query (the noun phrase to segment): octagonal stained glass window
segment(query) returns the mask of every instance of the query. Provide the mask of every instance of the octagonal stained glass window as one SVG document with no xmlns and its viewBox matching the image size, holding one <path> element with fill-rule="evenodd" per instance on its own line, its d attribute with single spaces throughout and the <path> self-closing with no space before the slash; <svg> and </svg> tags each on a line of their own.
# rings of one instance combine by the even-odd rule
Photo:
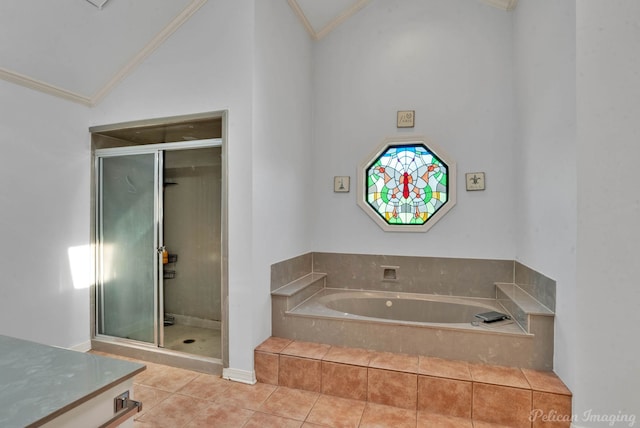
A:
<svg viewBox="0 0 640 428">
<path fill-rule="evenodd" d="M 359 197 L 358 203 L 373 220 L 386 230 L 401 231 L 426 231 L 455 204 L 455 163 L 432 144 L 421 140 L 415 141 L 407 141 L 387 140 L 369 157 L 359 167 L 358 187 Z"/>
</svg>

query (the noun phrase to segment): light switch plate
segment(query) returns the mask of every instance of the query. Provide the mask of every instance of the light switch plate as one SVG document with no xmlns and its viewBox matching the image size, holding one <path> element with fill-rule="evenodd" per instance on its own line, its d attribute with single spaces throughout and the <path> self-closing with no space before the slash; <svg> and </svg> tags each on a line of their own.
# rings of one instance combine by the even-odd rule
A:
<svg viewBox="0 0 640 428">
<path fill-rule="evenodd" d="M 349 192 L 350 184 L 350 177 L 348 176 L 334 176 L 334 192 Z"/>
<path fill-rule="evenodd" d="M 485 172 L 473 172 L 465 174 L 466 180 L 466 190 L 469 191 L 485 190 Z"/>
</svg>

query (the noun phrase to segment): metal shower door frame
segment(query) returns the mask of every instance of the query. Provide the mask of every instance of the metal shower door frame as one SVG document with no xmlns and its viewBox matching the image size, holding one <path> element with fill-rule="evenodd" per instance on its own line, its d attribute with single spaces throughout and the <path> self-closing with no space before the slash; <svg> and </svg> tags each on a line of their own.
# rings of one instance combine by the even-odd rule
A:
<svg viewBox="0 0 640 428">
<path fill-rule="evenodd" d="M 103 276 L 103 254 L 101 237 L 103 237 L 102 222 L 102 209 L 103 181 L 102 158 L 144 154 L 154 154 L 154 244 L 156 255 L 153 268 L 154 292 L 154 344 L 99 333 L 99 321 L 104 325 L 104 298 L 99 298 L 96 294 L 96 336 L 105 336 L 115 341 L 133 342 L 141 345 L 157 347 L 164 347 L 164 307 L 163 276 L 160 271 L 162 265 L 162 251 L 164 247 L 164 235 L 163 230 L 164 218 L 163 214 L 164 156 L 164 151 L 183 150 L 216 147 L 222 147 L 222 138 L 198 140 L 183 142 L 151 144 L 147 145 L 100 149 L 95 150 L 95 168 L 97 172 L 96 189 L 96 205 L 94 225 L 96 231 L 95 274 L 96 293 L 104 293 L 102 280 Z M 103 304 L 98 308 L 98 302 Z"/>
</svg>

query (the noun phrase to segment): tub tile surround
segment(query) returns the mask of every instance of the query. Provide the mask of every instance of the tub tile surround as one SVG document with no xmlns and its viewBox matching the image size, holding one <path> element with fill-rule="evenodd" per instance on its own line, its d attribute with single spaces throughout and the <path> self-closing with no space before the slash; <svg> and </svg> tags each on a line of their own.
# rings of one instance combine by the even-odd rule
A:
<svg viewBox="0 0 640 428">
<path fill-rule="evenodd" d="M 312 272 L 313 254 L 311 253 L 308 253 L 271 265 L 271 277 L 270 281 L 271 287 L 271 292 L 298 279 Z"/>
<path fill-rule="evenodd" d="M 497 282 L 513 282 L 514 270 L 513 261 L 505 260 L 470 259 L 426 257 L 325 253 L 313 252 L 311 271 L 327 273 L 326 287 L 331 288 L 362 289 L 381 291 L 400 291 L 410 293 L 424 293 L 444 295 L 486 298 L 495 298 L 495 290 L 493 284 Z M 396 280 L 384 279 L 384 268 L 391 269 L 395 268 Z"/>
<path fill-rule="evenodd" d="M 382 291 L 400 291 L 404 292 L 487 298 L 495 298 L 495 283 L 515 283 L 525 292 L 554 312 L 555 306 L 556 285 L 555 281 L 517 261 L 508 260 L 400 256 L 333 253 L 314 252 L 297 256 L 271 265 L 271 291 L 278 289 L 312 273 L 327 274 L 325 287 L 332 288 L 362 289 Z M 384 268 L 396 268 L 397 280 L 384 279 Z"/>
<path fill-rule="evenodd" d="M 303 341 L 315 341 L 337 346 L 426 355 L 449 359 L 545 370 L 553 369 L 553 351 L 554 317 L 555 281 L 516 261 L 506 260 L 462 259 L 431 257 L 391 256 L 331 253 L 309 253 L 272 265 L 272 335 Z M 340 290 L 361 290 L 429 294 L 481 299 L 485 303 L 510 314 L 515 322 L 460 328 L 445 326 L 420 326 L 391 323 L 383 325 L 367 321 L 332 317 L 315 311 L 312 297 L 341 292 Z M 390 278 L 386 269 L 395 272 L 395 280 Z"/>
<path fill-rule="evenodd" d="M 554 280 L 516 261 L 514 264 L 514 278 L 513 282 L 518 285 L 527 293 L 552 311 L 555 311 L 556 295 L 556 284 Z"/>
<path fill-rule="evenodd" d="M 324 352 L 304 352 L 308 357 L 297 358 L 315 360 L 321 365 L 320 392 L 326 396 L 334 396 L 351 404 L 363 416 L 359 426 L 378 426 L 386 418 L 393 418 L 395 425 L 405 420 L 407 426 L 478 427 L 570 427 L 569 423 L 543 421 L 541 417 L 531 420 L 532 415 L 555 415 L 568 418 L 571 414 L 571 392 L 553 372 L 473 363 L 430 357 L 331 346 Z M 279 366 L 270 369 L 282 373 L 282 363 L 293 353 L 300 354 L 300 349 L 319 349 L 311 343 L 271 337 L 255 349 L 256 361 L 264 354 L 272 354 L 279 362 Z M 255 365 L 257 379 L 278 379 L 274 386 L 283 387 L 282 379 L 272 373 L 265 373 L 261 366 Z M 318 414 L 316 419 L 306 421 L 333 426 L 326 420 L 331 416 Z M 307 393 L 316 393 L 316 386 L 301 390 Z M 305 371 L 308 376 L 316 376 Z M 330 406 L 330 398 L 325 398 Z"/>
</svg>

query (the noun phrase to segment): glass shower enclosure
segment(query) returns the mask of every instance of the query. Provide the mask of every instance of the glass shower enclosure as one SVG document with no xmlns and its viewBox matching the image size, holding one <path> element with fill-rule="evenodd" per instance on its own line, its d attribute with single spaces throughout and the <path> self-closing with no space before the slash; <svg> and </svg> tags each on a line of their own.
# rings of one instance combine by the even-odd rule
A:
<svg viewBox="0 0 640 428">
<path fill-rule="evenodd" d="M 99 311 L 97 331 L 101 334 L 155 344 L 158 336 L 157 312 L 158 288 L 156 284 L 163 279 L 158 274 L 158 250 L 162 241 L 157 227 L 160 215 L 157 201 L 162 195 L 158 192 L 159 174 L 159 153 L 104 156 L 98 158 L 99 185 L 98 236 L 98 296 Z"/>
<path fill-rule="evenodd" d="M 96 240 L 96 334 L 120 340 L 129 340 L 158 347 L 164 347 L 163 252 L 166 260 L 163 225 L 164 170 L 163 165 L 165 152 L 220 146 L 222 140 L 203 140 L 186 143 L 168 143 L 95 150 L 96 190 L 96 216 L 95 220 Z"/>
</svg>

